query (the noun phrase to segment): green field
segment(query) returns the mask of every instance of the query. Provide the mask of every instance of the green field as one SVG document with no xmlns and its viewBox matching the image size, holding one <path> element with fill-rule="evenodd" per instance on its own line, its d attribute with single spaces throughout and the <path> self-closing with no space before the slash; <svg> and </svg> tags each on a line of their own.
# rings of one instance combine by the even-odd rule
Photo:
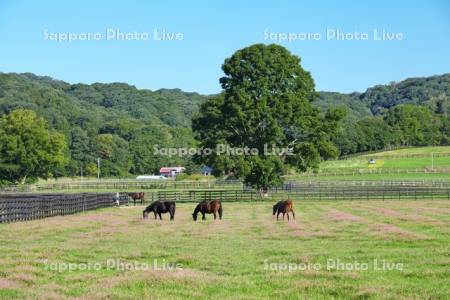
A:
<svg viewBox="0 0 450 300">
<path fill-rule="evenodd" d="M 327 161 L 322 163 L 320 166 L 320 170 L 324 172 L 330 172 L 348 169 L 381 169 L 385 168 L 390 169 L 422 169 L 434 167 L 435 168 L 450 168 L 450 151 L 450 147 L 424 147 L 420 148 L 410 148 L 390 151 L 386 151 L 362 155 L 342 160 Z M 367 161 L 371 158 L 375 159 L 376 163 L 370 165 Z M 432 152 L 435 156 L 432 164 Z M 438 156 L 441 155 L 445 155 L 449 154 L 448 156 Z"/>
<path fill-rule="evenodd" d="M 191 219 L 192 203 L 178 204 L 175 222 L 169 222 L 167 216 L 163 221 L 141 220 L 141 207 L 110 208 L 73 215 L 26 222 L 0 225 L 0 298 L 39 298 L 56 299 L 73 298 L 96 299 L 116 298 L 123 299 L 257 299 L 261 298 L 310 299 L 447 299 L 450 293 L 448 282 L 450 258 L 450 201 L 372 201 L 302 202 L 296 203 L 297 221 L 285 222 L 273 220 L 270 203 L 224 203 L 224 220 L 212 221 L 210 215 L 207 221 L 194 223 Z"/>
<path fill-rule="evenodd" d="M 395 172 L 393 173 L 384 173 L 362 174 L 355 173 L 354 175 L 325 175 L 321 174 L 312 176 L 313 175 L 302 175 L 286 176 L 286 180 L 305 181 L 331 181 L 338 180 L 357 181 L 361 181 L 365 180 L 374 181 L 384 180 L 389 181 L 424 181 L 450 181 L 450 173 L 407 173 L 401 172 L 397 173 Z"/>
<path fill-rule="evenodd" d="M 359 155 L 350 158 L 338 160 L 330 160 L 321 163 L 317 174 L 308 173 L 295 175 L 286 176 L 287 179 L 293 180 L 450 180 L 450 151 L 450 147 L 446 146 L 444 147 L 426 147 L 410 148 Z M 372 157 L 375 161 L 375 164 L 369 164 L 368 162 Z"/>
<path fill-rule="evenodd" d="M 368 164 L 368 159 L 361 157 L 351 159 L 331 161 L 327 161 L 321 164 L 320 172 L 335 172 L 344 171 L 347 169 L 414 169 L 425 169 L 427 168 L 431 169 L 432 163 L 431 157 L 405 157 L 381 158 L 379 159 L 375 158 L 375 164 Z M 450 168 L 450 156 L 446 157 L 434 157 L 434 168 Z"/>
</svg>

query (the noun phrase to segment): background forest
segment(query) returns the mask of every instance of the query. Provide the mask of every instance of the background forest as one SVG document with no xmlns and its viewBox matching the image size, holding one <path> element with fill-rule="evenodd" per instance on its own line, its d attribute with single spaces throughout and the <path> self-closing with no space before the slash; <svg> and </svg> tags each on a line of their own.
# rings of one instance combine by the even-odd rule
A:
<svg viewBox="0 0 450 300">
<path fill-rule="evenodd" d="M 62 134 L 67 145 L 63 154 L 67 162 L 64 166 L 52 171 L 54 176 L 79 176 L 82 169 L 85 175 L 97 175 L 97 158 L 101 159 L 101 174 L 105 177 L 125 177 L 140 174 L 156 174 L 160 167 L 170 165 L 184 165 L 189 173 L 196 173 L 201 168 L 188 157 L 154 155 L 153 146 L 166 147 L 192 147 L 196 145 L 191 128 L 191 120 L 201 104 L 211 96 L 184 92 L 178 89 L 145 90 L 123 83 L 100 84 L 71 84 L 50 78 L 30 74 L 0 73 L 0 115 L 5 115 L 19 109 L 31 110 L 45 120 L 49 129 Z M 324 110 L 331 107 L 343 107 L 347 113 L 334 140 L 340 156 L 367 151 L 409 146 L 450 145 L 450 122 L 448 117 L 450 110 L 450 74 L 443 75 L 423 78 L 414 78 L 370 88 L 363 93 L 346 94 L 330 92 L 318 92 L 312 104 Z M 0 175 L 10 165 L 0 158 Z"/>
</svg>

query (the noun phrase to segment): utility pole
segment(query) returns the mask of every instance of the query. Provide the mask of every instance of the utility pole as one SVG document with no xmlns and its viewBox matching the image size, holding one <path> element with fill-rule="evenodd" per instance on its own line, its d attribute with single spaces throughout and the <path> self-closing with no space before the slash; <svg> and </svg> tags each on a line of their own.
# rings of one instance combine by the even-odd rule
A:
<svg viewBox="0 0 450 300">
<path fill-rule="evenodd" d="M 431 152 L 431 156 L 432 166 L 431 168 L 433 172 L 434 170 L 434 152 Z"/>
<path fill-rule="evenodd" d="M 100 176 L 100 158 L 97 158 L 97 177 L 99 180 Z"/>
</svg>

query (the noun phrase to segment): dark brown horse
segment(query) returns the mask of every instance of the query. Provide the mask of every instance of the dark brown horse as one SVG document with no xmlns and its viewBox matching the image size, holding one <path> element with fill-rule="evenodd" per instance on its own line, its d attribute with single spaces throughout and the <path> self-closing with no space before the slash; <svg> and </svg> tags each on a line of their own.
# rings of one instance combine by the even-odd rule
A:
<svg viewBox="0 0 450 300">
<path fill-rule="evenodd" d="M 134 207 L 136 204 L 136 200 L 140 200 L 141 204 L 145 203 L 144 202 L 145 193 L 143 192 L 134 192 L 132 193 L 127 193 L 128 196 L 133 199 Z"/>
<path fill-rule="evenodd" d="M 223 213 L 221 202 L 217 200 L 213 200 L 215 201 L 204 201 L 199 203 L 196 207 L 192 215 L 193 216 L 193 220 L 196 221 L 197 220 L 197 216 L 199 212 L 202 214 L 202 220 L 205 220 L 205 214 L 213 214 L 215 220 L 217 217 L 217 212 L 219 216 L 219 219 L 222 219 L 222 211 Z"/>
<path fill-rule="evenodd" d="M 175 201 L 156 201 L 147 206 L 146 208 L 143 212 L 143 218 L 145 219 L 147 218 L 149 213 L 153 211 L 155 219 L 157 219 L 157 214 L 159 217 L 161 221 L 163 219 L 162 218 L 161 214 L 165 213 L 169 213 L 170 215 L 170 220 L 174 220 L 176 205 Z"/>
<path fill-rule="evenodd" d="M 279 217 L 280 212 L 281 213 L 283 214 L 283 221 L 286 213 L 287 214 L 287 218 L 289 222 L 289 212 L 291 212 L 293 216 L 294 221 L 295 219 L 295 213 L 293 209 L 293 201 L 288 199 L 289 200 L 284 201 L 280 201 L 276 203 L 273 207 L 273 215 L 277 214 L 277 221 Z"/>
</svg>

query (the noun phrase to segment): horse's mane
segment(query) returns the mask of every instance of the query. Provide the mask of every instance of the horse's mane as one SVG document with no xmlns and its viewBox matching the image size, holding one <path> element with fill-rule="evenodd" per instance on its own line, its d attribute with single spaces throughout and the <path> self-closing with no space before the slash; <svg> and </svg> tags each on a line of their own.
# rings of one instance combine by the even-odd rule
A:
<svg viewBox="0 0 450 300">
<path fill-rule="evenodd" d="M 157 201 L 156 201 L 152 203 L 146 208 L 146 210 L 150 210 L 154 208 L 153 207 L 159 202 Z"/>
</svg>

